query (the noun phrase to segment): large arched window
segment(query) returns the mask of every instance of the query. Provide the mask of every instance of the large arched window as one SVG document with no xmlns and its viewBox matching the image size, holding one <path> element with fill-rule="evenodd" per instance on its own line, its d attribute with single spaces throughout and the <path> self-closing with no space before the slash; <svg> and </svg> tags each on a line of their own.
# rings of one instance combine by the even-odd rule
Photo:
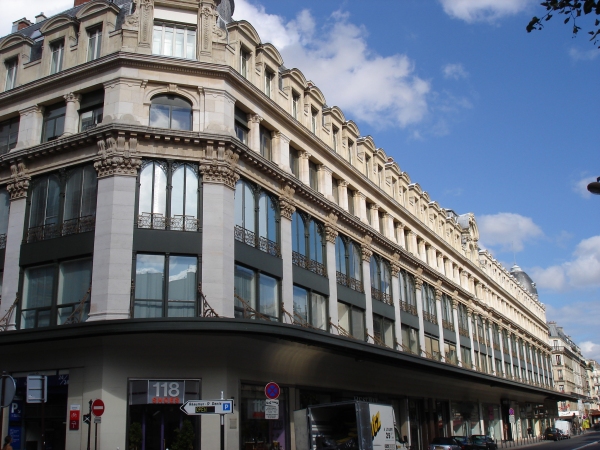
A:
<svg viewBox="0 0 600 450">
<path fill-rule="evenodd" d="M 183 98 L 178 96 L 166 94 L 163 94 L 152 97 L 150 111 L 150 127 L 166 128 L 178 130 L 192 130 L 192 106 L 190 102 Z"/>
<path fill-rule="evenodd" d="M 165 229 L 180 231 L 197 231 L 199 227 L 198 213 L 200 209 L 199 201 L 201 200 L 199 179 L 196 166 L 190 164 L 154 161 L 145 161 L 139 176 L 138 199 L 138 228 Z"/>
<path fill-rule="evenodd" d="M 97 196 L 97 177 L 96 170 L 91 166 L 84 167 L 75 169 L 68 174 L 66 182 L 62 234 L 65 235 L 94 230 Z"/>
<path fill-rule="evenodd" d="M 31 193 L 31 202 L 29 218 L 29 225 L 28 242 L 32 242 L 51 238 L 59 236 L 59 210 L 60 188 L 60 181 L 57 175 L 53 174 L 35 180 Z"/>
<path fill-rule="evenodd" d="M 239 180 L 236 185 L 235 198 L 235 239 L 259 249 L 274 256 L 281 257 L 279 242 L 279 217 L 278 202 L 268 193 L 244 180 Z"/>
<path fill-rule="evenodd" d="M 444 328 L 450 330 L 454 331 L 454 323 L 452 303 L 452 299 L 448 295 L 444 293 L 441 298 L 442 314 L 442 323 Z"/>
<path fill-rule="evenodd" d="M 323 276 L 327 276 L 324 258 L 326 242 L 323 235 L 323 225 L 319 223 L 307 214 L 294 212 L 292 219 L 292 234 L 293 264 L 306 269 Z"/>
<path fill-rule="evenodd" d="M 416 316 L 418 315 L 417 309 L 416 298 L 416 292 L 414 276 L 410 273 L 403 269 L 400 272 L 399 277 L 401 285 L 401 294 L 402 292 L 401 306 L 402 310 Z"/>
<path fill-rule="evenodd" d="M 336 239 L 336 273 L 337 283 L 350 288 L 359 292 L 364 292 L 364 287 L 362 281 L 362 268 L 361 251 L 358 245 L 348 238 L 339 235 Z"/>
<path fill-rule="evenodd" d="M 423 283 L 422 289 L 423 315 L 424 319 L 435 324 L 438 323 L 436 310 L 436 306 L 435 291 L 434 287 L 427 283 Z"/>
<path fill-rule="evenodd" d="M 371 292 L 372 298 L 383 302 L 392 305 L 391 276 L 388 262 L 386 261 L 378 255 L 372 255 L 370 261 L 371 287 Z"/>
</svg>

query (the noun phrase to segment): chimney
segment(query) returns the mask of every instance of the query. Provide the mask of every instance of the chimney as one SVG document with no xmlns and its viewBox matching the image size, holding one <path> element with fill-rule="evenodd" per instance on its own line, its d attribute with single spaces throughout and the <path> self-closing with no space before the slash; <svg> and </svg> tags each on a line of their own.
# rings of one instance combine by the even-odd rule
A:
<svg viewBox="0 0 600 450">
<path fill-rule="evenodd" d="M 15 32 L 23 29 L 28 27 L 32 25 L 32 22 L 31 22 L 24 17 L 23 18 L 13 22 L 11 32 Z"/>
<path fill-rule="evenodd" d="M 91 0 L 74 0 L 74 7 L 76 7 L 86 3 Z"/>
<path fill-rule="evenodd" d="M 47 18 L 42 11 L 41 13 L 35 16 L 36 22 L 35 22 L 36 24 L 41 22 L 47 19 Z"/>
</svg>

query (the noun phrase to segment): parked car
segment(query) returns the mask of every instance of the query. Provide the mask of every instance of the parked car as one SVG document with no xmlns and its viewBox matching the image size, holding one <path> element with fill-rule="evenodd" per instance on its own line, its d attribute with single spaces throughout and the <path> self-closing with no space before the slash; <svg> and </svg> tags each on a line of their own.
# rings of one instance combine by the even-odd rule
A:
<svg viewBox="0 0 600 450">
<path fill-rule="evenodd" d="M 457 440 L 453 437 L 435 437 L 431 442 L 428 448 L 430 450 L 462 450 L 461 446 Z"/>
<path fill-rule="evenodd" d="M 560 430 L 554 427 L 549 427 L 545 430 L 544 435 L 544 439 L 548 440 L 552 440 L 556 441 L 560 440 L 564 438 L 564 436 Z"/>
<path fill-rule="evenodd" d="M 471 435 L 470 438 L 469 450 L 497 450 L 498 447 L 495 441 L 491 437 L 484 435 Z"/>
<path fill-rule="evenodd" d="M 470 442 L 468 437 L 466 436 L 452 436 L 460 445 L 461 446 L 461 450 L 469 450 L 469 448 Z"/>
</svg>

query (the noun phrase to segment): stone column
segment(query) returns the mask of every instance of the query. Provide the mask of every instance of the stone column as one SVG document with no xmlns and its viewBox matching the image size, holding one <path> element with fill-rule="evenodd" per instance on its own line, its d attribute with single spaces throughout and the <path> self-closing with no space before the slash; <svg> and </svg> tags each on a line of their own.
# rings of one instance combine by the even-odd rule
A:
<svg viewBox="0 0 600 450">
<path fill-rule="evenodd" d="M 496 372 L 495 356 L 495 352 L 493 338 L 492 323 L 490 319 L 486 319 L 484 322 L 484 326 L 485 326 L 487 331 L 489 340 L 489 343 L 488 352 L 490 347 L 491 348 L 492 354 L 492 374 L 496 376 L 499 376 Z M 489 357 L 488 360 L 489 362 Z"/>
<path fill-rule="evenodd" d="M 344 180 L 340 180 L 338 183 L 338 188 L 339 206 L 345 210 L 347 211 L 349 208 L 348 188 L 347 190 L 348 183 Z"/>
<path fill-rule="evenodd" d="M 396 340 L 396 345 L 393 346 L 394 349 L 402 351 L 401 315 L 401 289 L 399 275 L 401 268 L 399 261 L 400 256 L 398 253 L 394 253 L 393 258 L 390 264 L 392 280 L 392 296 L 395 316 L 394 329 Z"/>
<path fill-rule="evenodd" d="M 273 132 L 273 146 L 274 152 L 273 159 L 282 169 L 288 173 L 291 173 L 291 170 L 289 162 L 289 147 L 290 139 L 281 132 Z"/>
<path fill-rule="evenodd" d="M 333 190 L 332 181 L 332 170 L 324 165 L 318 165 L 318 175 L 319 191 L 329 200 L 333 201 L 333 195 L 332 188 Z"/>
<path fill-rule="evenodd" d="M 295 189 L 285 184 L 281 189 L 279 197 L 280 215 L 281 252 L 283 265 L 282 290 L 282 303 L 285 310 L 293 316 L 293 274 L 292 251 L 292 216 L 296 209 L 294 197 Z"/>
<path fill-rule="evenodd" d="M 365 316 L 365 321 L 366 331 L 369 335 L 373 333 L 373 322 L 372 299 L 371 288 L 370 265 L 370 259 L 373 253 L 371 247 L 371 236 L 366 235 L 363 240 L 362 247 L 362 258 L 363 262 L 362 266 L 366 305 Z M 369 338 L 367 338 L 367 342 L 371 342 Z"/>
<path fill-rule="evenodd" d="M 309 164 L 310 154 L 305 151 L 299 151 L 299 175 L 300 181 L 306 185 L 310 185 L 310 181 Z"/>
<path fill-rule="evenodd" d="M 66 106 L 64 127 L 64 131 L 62 136 L 66 136 L 70 135 L 75 134 L 79 131 L 79 116 L 78 111 L 80 106 L 81 96 L 80 94 L 69 93 L 63 96 L 66 102 Z"/>
<path fill-rule="evenodd" d="M 457 345 L 457 356 L 458 364 L 461 368 L 463 366 L 462 361 L 462 353 L 460 339 L 460 330 L 458 318 L 458 306 L 459 302 L 456 298 L 452 298 L 452 310 L 454 325 L 454 330 L 456 335 Z"/>
<path fill-rule="evenodd" d="M 534 362 L 532 349 L 532 345 L 530 345 L 529 348 L 529 360 L 532 368 L 530 378 L 530 382 L 533 383 L 535 382 L 534 366 Z"/>
<path fill-rule="evenodd" d="M 20 117 L 18 136 L 18 141 L 16 147 L 11 151 L 15 151 L 22 148 L 25 148 L 40 144 L 41 140 L 44 107 L 36 105 L 34 105 L 19 111 Z"/>
<path fill-rule="evenodd" d="M 12 307 L 12 310 L 6 324 L 6 330 L 14 330 L 16 326 L 19 289 L 20 259 L 20 251 L 22 243 L 28 190 L 31 178 L 28 174 L 28 170 L 23 162 L 16 162 L 11 165 L 11 177 L 7 186 L 7 190 L 10 196 L 10 208 L 6 241 L 2 291 L 1 295 L 4 300 L 0 304 L 0 318 L 4 318 Z"/>
<path fill-rule="evenodd" d="M 436 311 L 438 326 L 440 350 L 441 361 L 445 362 L 444 334 L 443 321 L 442 308 L 441 303 L 442 291 L 439 289 L 435 289 Z"/>
<path fill-rule="evenodd" d="M 364 194 L 360 192 L 357 192 L 355 196 L 355 215 L 357 215 L 363 223 L 368 223 L 366 213 L 366 198 Z"/>
<path fill-rule="evenodd" d="M 425 356 L 425 339 L 424 330 L 423 307 L 422 293 L 423 279 L 419 276 L 415 276 L 415 281 L 416 297 L 418 318 L 419 328 L 419 356 Z"/>
<path fill-rule="evenodd" d="M 516 343 L 515 347 L 517 351 L 516 357 L 517 359 L 519 373 L 518 374 L 518 379 L 522 381 L 522 370 L 521 361 L 522 349 L 520 348 L 518 336 L 515 333 L 515 339 Z"/>
<path fill-rule="evenodd" d="M 404 231 L 404 224 L 402 223 L 397 223 L 396 226 L 397 232 L 396 230 L 397 239 L 397 243 L 406 250 L 406 245 Z"/>
<path fill-rule="evenodd" d="M 379 205 L 375 204 L 371 204 L 370 209 L 371 223 L 371 227 L 375 229 L 378 233 L 380 228 L 379 225 L 379 216 L 378 212 L 379 208 Z"/>
<path fill-rule="evenodd" d="M 508 347 L 509 352 L 510 364 L 510 374 L 512 379 L 515 380 L 514 368 L 513 363 L 512 343 L 511 335 L 513 334 L 509 331 L 508 330 L 507 335 L 509 343 L 509 349 Z"/>
<path fill-rule="evenodd" d="M 248 145 L 251 150 L 260 153 L 260 122 L 264 119 L 257 114 L 247 114 L 249 126 L 250 126 L 248 140 Z"/>
<path fill-rule="evenodd" d="M 384 216 L 384 222 L 385 220 L 384 229 L 384 235 L 391 240 L 394 240 L 394 224 L 393 217 L 390 213 L 385 213 Z"/>
<path fill-rule="evenodd" d="M 135 218 L 136 179 L 141 160 L 137 152 L 137 137 L 135 133 L 127 134 L 120 132 L 115 136 L 110 133 L 98 137 L 98 155 L 94 164 L 98 174 L 98 184 L 92 282 L 89 321 L 124 319 L 130 318 L 131 314 L 133 233 Z"/>
<path fill-rule="evenodd" d="M 470 307 L 467 308 L 468 326 L 468 330 L 470 342 L 471 350 L 471 359 L 472 369 L 474 370 L 476 369 L 475 358 L 474 343 L 473 332 L 474 334 L 473 325 L 473 309 Z"/>
<path fill-rule="evenodd" d="M 409 240 L 409 248 L 407 248 L 407 250 L 417 257 L 419 257 L 419 252 L 417 240 L 417 235 L 411 230 L 409 230 L 409 236 L 408 234 Z"/>
<path fill-rule="evenodd" d="M 329 285 L 329 321 L 332 323 L 337 325 L 339 321 L 337 305 L 337 287 L 336 264 L 336 252 L 335 243 L 338 235 L 337 224 L 338 215 L 329 212 L 325 226 L 326 248 L 326 266 Z M 327 329 L 331 332 L 335 333 L 336 331 L 332 326 L 331 330 L 328 325 Z"/>
<path fill-rule="evenodd" d="M 203 202 L 204 208 L 203 214 L 202 269 L 202 288 L 208 302 L 220 317 L 234 317 L 234 197 L 235 185 L 239 177 L 236 172 L 238 156 L 225 142 L 208 141 L 200 156 L 200 172 L 203 177 L 203 197 L 211 200 Z"/>
<path fill-rule="evenodd" d="M 503 342 L 503 337 L 502 328 L 500 325 L 498 328 L 498 335 L 500 350 L 501 355 L 502 371 L 502 376 L 506 378 L 505 364 Z"/>
</svg>

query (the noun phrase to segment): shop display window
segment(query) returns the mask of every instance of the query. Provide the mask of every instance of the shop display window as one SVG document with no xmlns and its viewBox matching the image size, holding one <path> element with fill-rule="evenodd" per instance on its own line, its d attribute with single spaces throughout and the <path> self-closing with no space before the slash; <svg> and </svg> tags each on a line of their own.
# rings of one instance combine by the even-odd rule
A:
<svg viewBox="0 0 600 450">
<path fill-rule="evenodd" d="M 261 449 L 268 450 L 286 450 L 290 449 L 290 435 L 289 437 L 290 424 L 288 414 L 288 396 L 286 388 L 282 388 L 279 398 L 279 419 L 266 419 L 265 412 L 266 399 L 264 391 L 265 383 L 261 385 L 242 385 L 242 397 L 240 411 L 240 450 L 256 450 Z"/>
</svg>

